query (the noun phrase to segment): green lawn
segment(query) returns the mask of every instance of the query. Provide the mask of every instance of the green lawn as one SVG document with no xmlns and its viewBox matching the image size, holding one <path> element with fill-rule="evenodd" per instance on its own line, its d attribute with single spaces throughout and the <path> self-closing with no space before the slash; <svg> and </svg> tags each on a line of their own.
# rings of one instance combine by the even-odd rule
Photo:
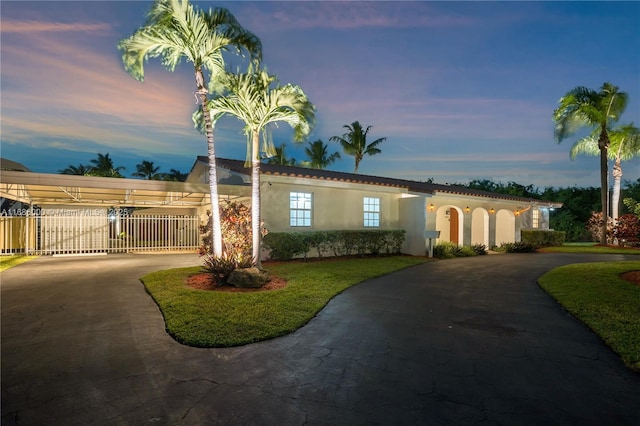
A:
<svg viewBox="0 0 640 426">
<path fill-rule="evenodd" d="M 610 247 L 596 246 L 595 243 L 566 243 L 561 246 L 555 246 L 538 249 L 538 251 L 545 253 L 574 253 L 597 254 L 617 254 L 636 255 L 640 255 L 640 249 L 636 248 L 628 248 Z"/>
<path fill-rule="evenodd" d="M 14 255 L 8 256 L 0 256 L 0 272 L 28 261 L 37 257 L 38 256 Z"/>
<path fill-rule="evenodd" d="M 634 270 L 640 270 L 640 261 L 627 261 L 625 262 L 605 262 L 574 264 L 556 268 L 543 275 L 539 280 L 540 286 L 553 297 L 573 315 L 588 326 L 597 334 L 619 355 L 628 367 L 636 371 L 640 371 L 640 287 L 620 278 L 621 273 Z"/>
<path fill-rule="evenodd" d="M 237 293 L 196 290 L 185 285 L 186 277 L 201 272 L 201 267 L 182 268 L 156 272 L 143 276 L 141 280 L 162 311 L 169 334 L 183 344 L 199 347 L 226 347 L 242 345 L 287 334 L 298 329 L 310 320 L 336 295 L 353 285 L 365 280 L 425 262 L 425 258 L 404 256 L 373 258 L 330 260 L 319 262 L 291 262 L 265 265 L 273 275 L 288 279 L 288 285 L 282 289 L 265 292 L 249 292 Z"/>
</svg>

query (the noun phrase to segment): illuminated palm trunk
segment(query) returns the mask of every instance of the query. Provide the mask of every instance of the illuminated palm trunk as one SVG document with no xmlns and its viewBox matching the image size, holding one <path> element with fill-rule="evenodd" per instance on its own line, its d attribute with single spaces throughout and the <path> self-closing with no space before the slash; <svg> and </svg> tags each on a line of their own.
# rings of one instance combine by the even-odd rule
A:
<svg viewBox="0 0 640 426">
<path fill-rule="evenodd" d="M 206 137 L 209 169 L 209 183 L 211 206 L 212 228 L 212 235 L 213 255 L 216 257 L 221 257 L 223 253 L 221 229 L 221 223 L 217 182 L 217 175 L 216 160 L 213 127 L 207 100 L 207 89 L 205 85 L 201 67 L 196 67 L 195 73 L 197 89 L 197 93 L 202 106 Z"/>
<path fill-rule="evenodd" d="M 608 208 L 608 148 L 610 144 L 608 136 L 605 127 L 602 127 L 601 133 L 599 137 L 600 159 L 601 183 L 601 194 L 602 212 L 603 222 L 601 226 L 600 239 L 600 244 L 605 245 L 607 244 L 607 228 L 609 215 Z"/>
<path fill-rule="evenodd" d="M 616 159 L 612 172 L 614 180 L 613 188 L 612 201 L 612 217 L 614 221 L 617 221 L 619 214 L 619 203 L 620 197 L 621 179 L 623 174 L 620 162 L 620 158 L 619 155 Z"/>
<path fill-rule="evenodd" d="M 259 268 L 261 267 L 260 253 L 261 251 L 261 234 L 260 230 L 261 226 L 260 201 L 260 169 L 259 146 L 259 137 L 260 133 L 257 131 L 252 131 L 252 152 L 251 156 L 252 160 L 252 175 L 251 179 L 252 185 L 252 200 L 251 204 L 252 226 L 252 261 L 253 265 Z"/>
</svg>

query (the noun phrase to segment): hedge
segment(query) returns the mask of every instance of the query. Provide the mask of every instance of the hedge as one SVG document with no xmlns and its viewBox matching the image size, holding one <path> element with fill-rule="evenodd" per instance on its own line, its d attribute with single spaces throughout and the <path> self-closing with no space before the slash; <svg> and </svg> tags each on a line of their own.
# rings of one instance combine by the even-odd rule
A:
<svg viewBox="0 0 640 426">
<path fill-rule="evenodd" d="M 557 246 L 562 245 L 565 241 L 566 237 L 566 233 L 562 231 L 544 230 L 521 230 L 521 241 L 524 242 L 529 243 L 537 247 L 546 246 Z"/>
<path fill-rule="evenodd" d="M 332 231 L 297 232 L 288 233 L 280 232 L 270 232 L 263 239 L 263 246 L 270 250 L 270 258 L 276 260 L 287 260 L 301 256 L 306 259 L 311 249 L 315 249 L 320 258 L 326 255 L 340 256 L 349 255 L 358 255 L 363 256 L 367 254 L 377 255 L 382 254 L 399 254 L 405 239 L 405 230 L 338 230 Z"/>
</svg>

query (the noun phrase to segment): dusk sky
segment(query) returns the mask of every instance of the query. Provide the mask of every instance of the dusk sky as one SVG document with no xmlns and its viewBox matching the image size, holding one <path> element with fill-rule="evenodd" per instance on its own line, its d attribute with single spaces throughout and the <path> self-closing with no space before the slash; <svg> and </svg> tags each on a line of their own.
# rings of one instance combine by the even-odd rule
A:
<svg viewBox="0 0 640 426">
<path fill-rule="evenodd" d="M 299 84 L 317 108 L 317 126 L 308 141 L 323 140 L 334 151 L 342 152 L 340 146 L 328 138 L 345 133 L 342 126 L 357 120 L 365 126 L 372 125 L 368 141 L 387 136 L 379 155 L 365 158 L 358 169 L 363 174 L 418 180 L 434 179 L 438 183 L 465 183 L 475 178 L 543 187 L 599 186 L 599 158 L 584 156 L 572 162 L 568 153 L 577 136 L 557 144 L 553 136 L 552 114 L 560 97 L 578 85 L 598 90 L 604 82 L 610 82 L 629 94 L 629 104 L 619 123 L 640 123 L 640 2 L 193 2 L 198 7 L 226 6 L 244 27 L 262 39 L 265 67 L 283 83 Z M 0 1 L 1 28 L 1 157 L 22 163 L 34 172 L 56 173 L 70 165 L 87 164 L 100 153 L 109 153 L 117 166 L 124 166 L 128 178 L 142 160 L 151 160 L 165 172 L 172 168 L 188 173 L 198 155 L 206 155 L 206 138 L 194 130 L 190 116 L 195 107 L 193 65 L 185 61 L 171 74 L 155 59 L 146 64 L 143 84 L 125 73 L 116 44 L 143 24 L 151 1 L 44 1 Z M 234 118 L 223 118 L 215 130 L 217 156 L 244 160 L 246 147 L 241 123 Z M 285 143 L 288 155 L 304 161 L 304 144 L 294 145 L 291 131 L 285 123 L 274 132 L 276 146 Z M 640 178 L 640 158 L 623 163 L 624 180 Z M 330 170 L 353 172 L 353 158 L 343 154 Z M 226 56 L 228 66 L 240 63 L 234 56 Z"/>
</svg>

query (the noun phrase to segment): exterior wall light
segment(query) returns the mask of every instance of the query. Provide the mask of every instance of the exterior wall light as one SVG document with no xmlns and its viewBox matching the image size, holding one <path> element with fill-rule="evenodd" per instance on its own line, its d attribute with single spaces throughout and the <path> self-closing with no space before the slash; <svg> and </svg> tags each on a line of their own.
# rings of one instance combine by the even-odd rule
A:
<svg viewBox="0 0 640 426">
<path fill-rule="evenodd" d="M 434 211 L 435 207 L 435 206 L 432 202 L 429 206 L 429 210 L 432 211 Z"/>
<path fill-rule="evenodd" d="M 465 209 L 465 212 L 468 213 L 470 212 L 470 208 L 468 205 Z"/>
<path fill-rule="evenodd" d="M 495 214 L 495 209 L 493 208 L 490 209 L 490 214 Z"/>
</svg>

